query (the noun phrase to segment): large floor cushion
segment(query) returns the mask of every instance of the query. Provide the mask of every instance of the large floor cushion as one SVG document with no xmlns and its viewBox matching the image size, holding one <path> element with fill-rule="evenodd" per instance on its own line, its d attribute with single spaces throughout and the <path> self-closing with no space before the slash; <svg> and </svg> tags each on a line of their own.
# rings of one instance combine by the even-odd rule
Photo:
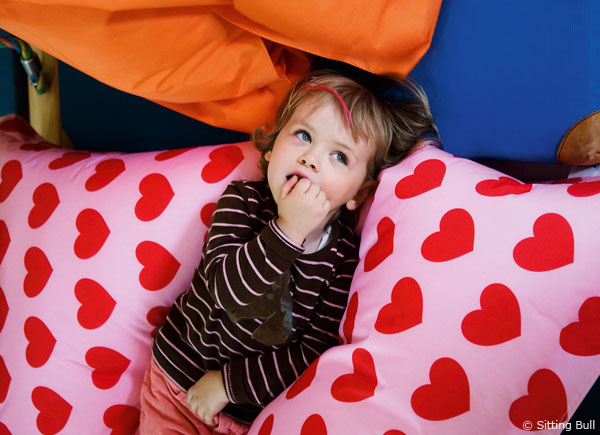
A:
<svg viewBox="0 0 600 435">
<path fill-rule="evenodd" d="M 557 434 L 563 429 L 600 373 L 600 268 L 596 267 L 600 233 L 596 228 L 600 207 L 600 178 L 572 181 L 559 184 L 524 184 L 501 173 L 428 145 L 384 172 L 362 232 L 359 266 L 353 281 L 349 303 L 340 331 L 343 344 L 322 354 L 291 387 L 267 407 L 257 419 L 250 434 L 300 433 L 305 434 L 518 434 L 531 430 Z"/>
</svg>

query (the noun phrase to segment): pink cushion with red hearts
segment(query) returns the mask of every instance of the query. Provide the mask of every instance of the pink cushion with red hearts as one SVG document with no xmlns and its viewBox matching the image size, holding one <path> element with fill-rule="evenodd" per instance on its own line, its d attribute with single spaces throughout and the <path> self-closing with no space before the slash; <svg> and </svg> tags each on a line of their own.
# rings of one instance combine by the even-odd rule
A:
<svg viewBox="0 0 600 435">
<path fill-rule="evenodd" d="M 135 154 L 73 152 L 51 146 L 38 137 L 22 119 L 11 117 L 0 118 L 0 431 L 7 428 L 12 434 L 97 433 L 131 434 L 136 430 L 139 416 L 139 390 L 150 356 L 151 333 L 162 321 L 174 298 L 187 288 L 200 257 L 203 242 L 214 204 L 231 179 L 259 179 L 258 154 L 249 143 Z"/>
<path fill-rule="evenodd" d="M 345 344 L 327 351 L 284 393 L 260 414 L 249 433 L 262 435 L 286 433 L 314 434 L 404 434 L 522 433 L 522 428 L 551 429 L 568 420 L 600 373 L 600 269 L 598 265 L 600 201 L 600 179 L 590 179 L 574 184 L 525 184 L 469 160 L 457 158 L 437 148 L 426 146 L 392 169 L 385 170 L 362 231 L 361 260 L 353 281 L 348 308 L 340 329 Z"/>
</svg>

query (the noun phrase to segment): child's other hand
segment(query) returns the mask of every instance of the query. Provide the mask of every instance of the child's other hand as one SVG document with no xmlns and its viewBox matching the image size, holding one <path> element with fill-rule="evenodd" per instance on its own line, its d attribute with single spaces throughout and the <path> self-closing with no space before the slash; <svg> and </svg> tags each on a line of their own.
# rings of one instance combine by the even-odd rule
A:
<svg viewBox="0 0 600 435">
<path fill-rule="evenodd" d="M 283 184 L 280 195 L 276 200 L 278 207 L 278 215 L 277 224 L 284 233 L 298 244 L 302 244 L 306 237 L 320 225 L 324 225 L 327 217 L 330 211 L 330 204 L 325 194 L 318 186 L 306 178 L 298 179 L 298 176 L 294 175 Z"/>
<path fill-rule="evenodd" d="M 215 425 L 214 418 L 229 402 L 223 382 L 221 372 L 217 370 L 213 370 L 206 373 L 198 380 L 196 384 L 189 389 L 187 393 L 187 402 L 193 412 L 194 412 L 205 422 L 210 425 Z"/>
</svg>

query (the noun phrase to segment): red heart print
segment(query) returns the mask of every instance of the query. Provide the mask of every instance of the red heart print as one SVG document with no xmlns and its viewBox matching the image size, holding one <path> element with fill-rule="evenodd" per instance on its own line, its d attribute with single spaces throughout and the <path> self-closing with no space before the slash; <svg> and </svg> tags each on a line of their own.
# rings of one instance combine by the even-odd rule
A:
<svg viewBox="0 0 600 435">
<path fill-rule="evenodd" d="M 19 148 L 24 151 L 41 151 L 54 148 L 60 148 L 60 147 L 48 144 L 49 143 L 26 143 L 22 145 Z"/>
<path fill-rule="evenodd" d="M 510 195 L 510 194 L 517 195 L 529 192 L 533 188 L 532 184 L 524 184 L 510 177 L 501 176 L 497 179 L 490 179 L 479 182 L 476 186 L 476 190 L 480 195 L 492 197 L 496 197 Z"/>
<path fill-rule="evenodd" d="M 24 264 L 27 271 L 23 284 L 24 292 L 28 297 L 32 298 L 38 295 L 45 287 L 53 271 L 53 269 L 48 259 L 43 251 L 35 246 L 26 251 L 24 259 Z"/>
<path fill-rule="evenodd" d="M 139 190 L 142 196 L 135 205 L 135 215 L 142 221 L 150 221 L 158 217 L 166 208 L 174 196 L 174 193 L 168 180 L 163 174 L 153 173 L 143 178 L 139 185 Z"/>
<path fill-rule="evenodd" d="M 377 226 L 377 233 L 378 237 L 376 242 L 369 250 L 365 256 L 364 265 L 364 271 L 367 272 L 373 270 L 387 258 L 393 251 L 393 243 L 395 227 L 394 222 L 387 215 L 380 220 Z"/>
<path fill-rule="evenodd" d="M 404 277 L 397 282 L 392 290 L 391 299 L 391 303 L 384 306 L 380 309 L 375 324 L 375 329 L 382 334 L 394 334 L 404 331 L 422 323 L 423 305 L 423 301 L 421 289 L 416 280 L 410 277 Z"/>
<path fill-rule="evenodd" d="M 103 419 L 105 426 L 111 430 L 111 435 L 134 435 L 137 431 L 139 425 L 140 415 L 140 410 L 132 406 L 119 404 L 121 405 L 114 405 L 110 407 L 104 412 Z"/>
<path fill-rule="evenodd" d="M 86 329 L 95 329 L 101 326 L 108 320 L 116 305 L 116 301 L 111 296 L 99 283 L 91 279 L 84 278 L 78 281 L 75 286 L 74 291 L 76 299 L 82 304 L 78 310 L 77 315 L 77 320 L 82 327 Z"/>
<path fill-rule="evenodd" d="M 170 311 L 170 307 L 166 306 L 156 306 L 149 310 L 147 314 L 146 318 L 149 324 L 153 326 L 158 327 L 162 325 L 165 321 L 168 313 Z"/>
<path fill-rule="evenodd" d="M 393 429 L 393 430 L 386 431 L 383 435 L 406 435 L 405 433 L 399 430 L 397 430 Z"/>
<path fill-rule="evenodd" d="M 138 428 L 140 417 L 140 410 L 134 407 L 120 404 L 122 405 L 113 405 L 106 410 L 103 417 L 104 424 L 111 430 L 112 428 L 111 435 L 131 435 L 135 434 Z"/>
<path fill-rule="evenodd" d="M 22 178 L 22 167 L 19 161 L 15 160 L 11 160 L 6 163 L 2 168 L 0 175 L 1 180 L 0 185 L 0 202 L 4 202 L 8 197 Z"/>
<path fill-rule="evenodd" d="M 359 299 L 358 292 L 354 292 L 350 299 L 346 310 L 345 317 L 342 330 L 345 338 L 345 343 L 352 343 L 353 333 L 357 312 L 358 311 Z"/>
<path fill-rule="evenodd" d="M 216 207 L 216 203 L 212 202 L 214 203 L 209 203 L 204 206 L 201 211 L 200 216 L 203 223 L 208 227 L 210 226 L 210 221 L 211 223 L 212 216 Z M 204 239 L 204 243 L 206 243 L 208 239 L 208 230 L 205 234 Z"/>
<path fill-rule="evenodd" d="M 562 329 L 560 336 L 560 345 L 566 352 L 580 356 L 590 356 L 600 354 L 600 297 L 592 297 L 583 302 L 578 314 L 580 321 L 571 323 Z"/>
<path fill-rule="evenodd" d="M 366 349 L 358 348 L 352 353 L 353 373 L 345 374 L 337 378 L 333 383 L 331 387 L 331 394 L 334 399 L 343 402 L 356 402 L 364 400 L 374 395 L 376 387 L 378 383 L 374 362 L 370 353 Z"/>
<path fill-rule="evenodd" d="M 244 156 L 240 148 L 235 145 L 229 145 L 217 148 L 210 153 L 209 156 L 210 161 L 203 167 L 201 174 L 203 180 L 208 183 L 217 183 L 225 178 L 243 161 Z"/>
<path fill-rule="evenodd" d="M 49 163 L 48 167 L 52 170 L 63 169 L 61 168 L 67 167 L 73 164 L 91 157 L 91 152 L 72 151 L 64 153 L 62 157 L 56 159 Z"/>
<path fill-rule="evenodd" d="M 10 388 L 11 377 L 3 358 L 0 354 L 0 403 L 4 402 L 8 394 L 9 386 Z"/>
<path fill-rule="evenodd" d="M 95 168 L 95 173 L 87 179 L 85 186 L 86 190 L 92 192 L 100 190 L 109 184 L 123 172 L 125 171 L 125 163 L 120 159 L 108 159 L 98 163 Z"/>
<path fill-rule="evenodd" d="M 466 339 L 475 344 L 483 346 L 491 346 L 506 342 L 520 336 L 521 334 L 521 317 L 519 303 L 512 291 L 506 285 L 495 283 L 486 287 L 481 294 L 480 298 L 481 310 L 474 311 L 466 315 L 462 323 L 462 332 Z"/>
<path fill-rule="evenodd" d="M 7 317 L 9 309 L 8 303 L 5 296 L 4 292 L 0 286 L 0 332 L 1 332 L 5 324 Z"/>
<path fill-rule="evenodd" d="M 263 422 L 258 432 L 258 435 L 271 435 L 274 423 L 274 415 L 270 414 Z"/>
<path fill-rule="evenodd" d="M 316 375 L 319 358 L 318 358 L 313 361 L 297 380 L 292 384 L 290 388 L 287 392 L 285 397 L 289 400 L 295 397 L 305 390 L 310 386 Z"/>
<path fill-rule="evenodd" d="M 59 196 L 55 186 L 49 183 L 44 183 L 36 188 L 33 194 L 33 201 L 34 205 L 31 210 L 28 217 L 28 224 L 33 229 L 39 228 L 47 221 L 58 206 L 60 202 Z"/>
<path fill-rule="evenodd" d="M 442 161 L 435 159 L 431 159 L 422 162 L 415 167 L 413 174 L 405 177 L 396 183 L 395 192 L 396 196 L 400 199 L 407 199 L 417 196 L 441 186 L 446 172 L 446 165 Z"/>
<path fill-rule="evenodd" d="M 440 231 L 429 235 L 422 244 L 421 251 L 423 258 L 429 261 L 436 262 L 442 262 L 454 259 L 473 251 L 475 230 L 473 220 L 470 214 L 464 209 L 454 209 L 447 212 L 442 218 L 439 225 Z"/>
<path fill-rule="evenodd" d="M 86 363 L 95 370 L 91 374 L 93 383 L 98 389 L 109 389 L 116 385 L 127 368 L 130 364 L 130 360 L 118 352 L 112 349 L 104 347 L 93 347 L 88 350 L 85 357 Z"/>
<path fill-rule="evenodd" d="M 38 368 L 44 365 L 49 359 L 54 349 L 56 342 L 55 338 L 42 320 L 36 317 L 30 317 L 25 321 L 24 328 L 25 336 L 29 343 L 26 349 L 26 357 L 27 361 L 31 367 Z"/>
<path fill-rule="evenodd" d="M 176 149 L 168 150 L 158 153 L 155 157 L 155 161 L 163 161 L 171 159 L 184 153 L 192 149 L 193 148 L 184 148 L 180 149 Z"/>
<path fill-rule="evenodd" d="M 136 249 L 136 257 L 142 266 L 144 266 L 139 275 L 139 281 L 143 288 L 152 291 L 159 290 L 167 286 L 175 276 L 181 264 L 172 256 L 172 254 L 161 245 L 151 241 L 144 241 L 139 244 Z"/>
<path fill-rule="evenodd" d="M 108 227 L 101 214 L 97 211 L 93 209 L 85 209 L 79 213 L 76 219 L 76 226 L 80 234 L 75 241 L 74 246 L 74 251 L 77 257 L 81 259 L 87 259 L 92 257 L 98 253 L 106 241 L 110 233 L 110 229 Z"/>
<path fill-rule="evenodd" d="M 10 242 L 10 235 L 6 223 L 2 220 L 0 220 L 0 264 L 1 264 L 8 249 Z"/>
<path fill-rule="evenodd" d="M 567 420 L 567 399 L 564 387 L 559 377 L 552 371 L 548 369 L 540 369 L 533 374 L 530 378 L 527 386 L 528 394 L 514 401 L 511 406 L 509 412 L 509 417 L 513 425 L 520 429 L 525 428 L 524 424 L 534 428 L 538 428 L 538 422 L 563 422 Z"/>
<path fill-rule="evenodd" d="M 313 414 L 307 418 L 303 424 L 301 430 L 300 435 L 327 435 L 327 428 L 325 422 L 322 417 L 318 414 Z"/>
<path fill-rule="evenodd" d="M 150 325 L 155 326 L 155 329 L 150 333 L 153 337 L 157 330 L 165 321 L 169 311 L 170 311 L 170 307 L 166 306 L 156 306 L 149 310 L 146 317 L 147 320 Z"/>
<path fill-rule="evenodd" d="M 11 133 L 19 133 L 20 139 L 34 139 L 39 137 L 35 131 L 27 121 L 23 118 L 14 115 L 4 117 L 0 123 L 0 131 Z M 9 139 L 13 139 L 12 137 Z"/>
<path fill-rule="evenodd" d="M 590 181 L 577 183 L 572 185 L 567 188 L 567 192 L 571 195 L 575 197 L 586 197 L 593 196 L 600 193 L 600 180 L 596 180 L 594 181 Z"/>
<path fill-rule="evenodd" d="M 516 263 L 523 269 L 536 272 L 542 272 L 556 269 L 574 262 L 574 242 L 573 233 L 570 224 L 565 218 L 558 214 L 550 213 L 541 216 L 536 220 L 533 226 L 533 237 L 527 238 L 520 241 L 515 247 L 513 251 L 513 257 Z"/>
<path fill-rule="evenodd" d="M 580 182 L 584 179 L 580 177 L 574 177 L 572 178 L 557 180 L 552 180 L 548 183 L 553 184 L 575 184 Z"/>
<path fill-rule="evenodd" d="M 211 223 L 212 216 L 216 207 L 216 203 L 212 202 L 207 204 L 201 209 L 201 219 L 204 224 L 208 227 L 210 226 L 210 221 Z"/>
<path fill-rule="evenodd" d="M 423 385 L 416 389 L 411 398 L 411 405 L 415 413 L 426 420 L 437 421 L 451 419 L 470 410 L 470 391 L 468 379 L 464 370 L 460 364 L 451 358 L 440 358 L 433 363 L 429 371 L 430 384 Z"/>
<path fill-rule="evenodd" d="M 72 406 L 59 395 L 51 389 L 45 387 L 39 386 L 32 391 L 32 402 L 35 408 L 39 410 L 39 414 L 36 421 L 38 430 L 45 435 L 52 435 L 61 431 L 66 425 L 72 411 Z"/>
</svg>

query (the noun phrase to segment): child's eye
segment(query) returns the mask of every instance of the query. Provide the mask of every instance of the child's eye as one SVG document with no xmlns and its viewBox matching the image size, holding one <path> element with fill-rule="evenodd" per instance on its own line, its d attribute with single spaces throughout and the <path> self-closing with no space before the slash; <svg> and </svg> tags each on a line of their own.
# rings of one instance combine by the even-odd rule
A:
<svg viewBox="0 0 600 435">
<path fill-rule="evenodd" d="M 309 143 L 311 143 L 312 139 L 309 133 L 304 130 L 299 130 L 294 133 L 298 138 L 304 142 Z"/>
<path fill-rule="evenodd" d="M 348 161 L 347 157 L 344 153 L 340 152 L 335 152 L 333 155 L 336 160 L 345 165 L 346 165 Z"/>
</svg>

